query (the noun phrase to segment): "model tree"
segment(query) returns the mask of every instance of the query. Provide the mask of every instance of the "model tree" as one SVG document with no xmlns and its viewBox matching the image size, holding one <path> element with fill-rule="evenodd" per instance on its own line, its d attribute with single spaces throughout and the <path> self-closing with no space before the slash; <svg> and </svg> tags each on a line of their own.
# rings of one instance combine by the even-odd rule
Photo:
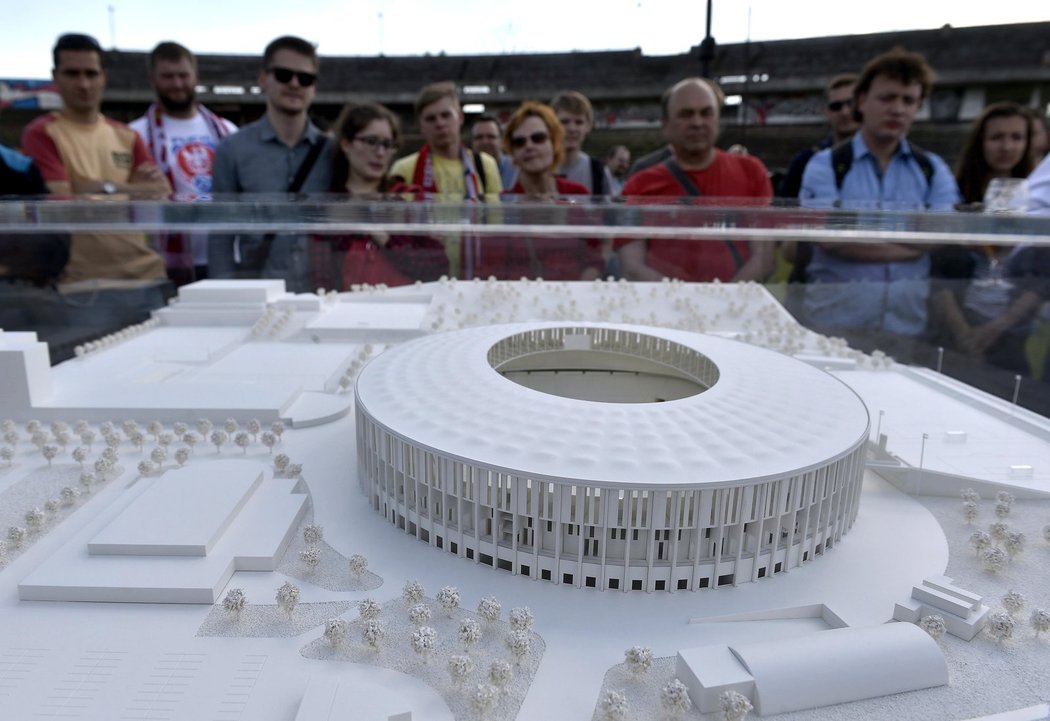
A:
<svg viewBox="0 0 1050 721">
<path fill-rule="evenodd" d="M 1011 638 L 1013 634 L 1015 626 L 1015 622 L 1012 616 L 1006 611 L 998 611 L 989 615 L 989 619 L 986 628 L 991 636 L 1000 644 Z"/>
<path fill-rule="evenodd" d="M 163 424 L 158 421 L 151 421 L 147 426 L 147 430 L 150 435 L 153 436 L 155 442 L 157 441 L 164 428 Z"/>
<path fill-rule="evenodd" d="M 240 588 L 232 588 L 226 594 L 222 602 L 224 610 L 237 621 L 240 617 L 242 612 L 246 605 L 247 601 L 244 591 Z"/>
<path fill-rule="evenodd" d="M 353 554 L 349 560 L 350 571 L 354 577 L 358 579 L 367 571 L 368 565 L 367 559 L 363 555 L 357 554 Z"/>
<path fill-rule="evenodd" d="M 453 613 L 459 606 L 460 601 L 458 589 L 452 586 L 445 586 L 438 591 L 436 599 L 450 618 Z"/>
<path fill-rule="evenodd" d="M 509 617 L 511 628 L 516 631 L 531 632 L 534 622 L 534 618 L 530 608 L 526 607 L 517 607 L 510 610 Z"/>
<path fill-rule="evenodd" d="M 214 430 L 209 437 L 211 443 L 216 446 L 217 452 L 221 454 L 221 448 L 228 440 L 228 434 L 222 430 Z"/>
<path fill-rule="evenodd" d="M 1035 632 L 1037 638 L 1044 632 L 1050 631 L 1050 611 L 1042 609 L 1034 609 L 1030 618 L 1030 622 Z"/>
<path fill-rule="evenodd" d="M 449 656 L 448 669 L 454 686 L 458 688 L 474 669 L 474 664 L 472 660 L 468 655 L 456 655 Z"/>
<path fill-rule="evenodd" d="M 1009 532 L 1009 527 L 1007 523 L 1001 521 L 991 524 L 989 527 L 989 532 L 993 539 L 1000 542 L 1004 541 Z"/>
<path fill-rule="evenodd" d="M 992 539 L 990 534 L 982 530 L 975 530 L 971 535 L 969 540 L 970 544 L 975 550 L 976 554 L 979 556 L 992 545 Z"/>
<path fill-rule="evenodd" d="M 323 539 L 324 535 L 323 526 L 316 524 L 307 524 L 303 530 L 303 536 L 305 543 L 309 546 L 314 546 L 319 544 Z"/>
<path fill-rule="evenodd" d="M 237 432 L 239 428 L 239 424 L 235 419 L 231 418 L 227 418 L 223 424 L 223 429 L 227 434 L 231 436 Z"/>
<path fill-rule="evenodd" d="M 918 625 L 921 629 L 930 635 L 933 639 L 939 639 L 944 636 L 946 630 L 946 625 L 943 617 L 939 615 L 934 614 L 921 617 Z"/>
<path fill-rule="evenodd" d="M 975 522 L 979 515 L 979 509 L 978 504 L 970 501 L 963 502 L 963 513 L 967 524 L 971 525 Z"/>
<path fill-rule="evenodd" d="M 465 651 L 469 654 L 471 648 L 480 641 L 482 635 L 481 628 L 477 621 L 471 618 L 466 618 L 461 621 L 459 632 L 459 641 L 463 644 Z"/>
<path fill-rule="evenodd" d="M 1004 609 L 1013 617 L 1018 616 L 1028 602 L 1024 595 L 1011 589 L 1001 599 Z"/>
<path fill-rule="evenodd" d="M 290 458 L 284 454 L 279 454 L 273 458 L 273 463 L 276 473 L 281 474 L 285 471 L 290 463 Z"/>
<path fill-rule="evenodd" d="M 38 532 L 42 530 L 46 521 L 46 517 L 43 511 L 39 508 L 34 507 L 25 514 L 25 520 L 27 528 L 32 532 Z"/>
<path fill-rule="evenodd" d="M 358 609 L 360 617 L 365 620 L 378 619 L 382 612 L 382 607 L 378 602 L 371 598 L 366 598 L 358 603 Z"/>
<path fill-rule="evenodd" d="M 14 448 L 6 445 L 0 448 L 0 459 L 6 462 L 9 467 L 11 466 L 15 453 Z"/>
<path fill-rule="evenodd" d="M 385 626 L 381 620 L 372 618 L 374 619 L 365 620 L 362 626 L 362 641 L 376 652 L 380 650 L 381 643 L 385 636 Z"/>
<path fill-rule="evenodd" d="M 430 608 L 425 603 L 418 603 L 410 606 L 408 612 L 410 621 L 419 628 L 430 622 L 432 615 Z"/>
<path fill-rule="evenodd" d="M 244 455 L 246 455 L 247 449 L 251 443 L 251 437 L 247 432 L 241 431 L 234 436 L 234 443 L 241 448 Z"/>
<path fill-rule="evenodd" d="M 181 468 L 189 460 L 190 454 L 190 449 L 184 446 L 177 449 L 174 456 L 176 462 Z"/>
<path fill-rule="evenodd" d="M 333 647 L 338 647 L 342 645 L 345 639 L 347 632 L 347 624 L 345 620 L 337 618 L 327 619 L 325 626 L 324 635 L 325 640 Z"/>
<path fill-rule="evenodd" d="M 275 434 L 270 431 L 267 431 L 261 434 L 261 443 L 268 449 L 270 454 L 272 455 L 273 449 L 277 442 L 277 438 Z"/>
<path fill-rule="evenodd" d="M 290 582 L 286 582 L 277 590 L 276 597 L 277 605 L 281 610 L 285 612 L 290 620 L 295 609 L 298 604 L 300 596 L 300 589 Z"/>
<path fill-rule="evenodd" d="M 48 466 L 51 467 L 53 459 L 58 455 L 59 447 L 54 444 L 44 444 L 41 449 L 42 456 L 48 461 Z"/>
<path fill-rule="evenodd" d="M 175 422 L 173 425 L 173 430 L 176 437 L 180 439 L 189 431 L 189 427 L 187 423 L 183 422 Z"/>
<path fill-rule="evenodd" d="M 424 589 L 421 583 L 415 580 L 408 580 L 404 585 L 402 593 L 403 598 L 407 604 L 412 605 L 418 604 L 422 602 L 424 598 Z"/>
<path fill-rule="evenodd" d="M 277 436 L 279 442 L 280 441 L 285 430 L 285 424 L 281 421 L 276 421 L 271 424 L 270 430 Z"/>
<path fill-rule="evenodd" d="M 489 671 L 489 680 L 497 689 L 503 689 L 507 687 L 511 681 L 513 676 L 512 666 L 505 661 L 499 660 L 492 661 Z"/>
<path fill-rule="evenodd" d="M 182 437 L 182 442 L 189 448 L 191 453 L 199 438 L 195 434 L 191 432 L 186 432 Z"/>
<path fill-rule="evenodd" d="M 145 476 L 151 475 L 155 470 L 155 465 L 151 460 L 143 459 L 138 463 L 137 468 L 140 475 Z"/>
<path fill-rule="evenodd" d="M 424 663 L 428 663 L 430 656 L 436 648 L 437 636 L 435 629 L 428 626 L 421 626 L 413 632 L 411 639 L 411 644 L 414 651 L 422 657 Z"/>
<path fill-rule="evenodd" d="M 137 449 L 142 452 L 146 440 L 144 435 L 139 430 L 134 430 L 128 437 L 129 442 Z"/>
<path fill-rule="evenodd" d="M 490 595 L 481 598 L 477 610 L 478 615 L 488 623 L 495 623 L 500 619 L 501 611 L 501 605 L 497 598 Z"/>
<path fill-rule="evenodd" d="M 639 646 L 635 646 L 625 650 L 625 660 L 630 671 L 637 675 L 646 673 L 650 670 L 653 660 L 653 655 L 651 649 Z"/>
<path fill-rule="evenodd" d="M 622 691 L 610 690 L 605 692 L 599 701 L 599 708 L 600 718 L 606 721 L 624 721 L 628 718 L 629 709 L 626 695 Z"/>
<path fill-rule="evenodd" d="M 27 537 L 27 530 L 23 527 L 13 526 L 8 528 L 8 533 L 7 537 L 14 548 L 21 548 L 24 544 Z"/>
<path fill-rule="evenodd" d="M 746 717 L 753 707 L 748 698 L 738 692 L 731 690 L 727 690 L 722 693 L 719 698 L 721 708 L 725 721 L 741 721 Z"/>
<path fill-rule="evenodd" d="M 167 450 L 162 446 L 158 446 L 153 448 L 150 455 L 150 459 L 156 465 L 158 470 L 163 470 L 163 465 L 167 458 Z"/>
<path fill-rule="evenodd" d="M 476 711 L 482 716 L 488 714 L 495 706 L 498 700 L 498 696 L 499 692 L 497 688 L 490 684 L 482 682 L 478 684 L 471 698 L 472 704 Z"/>
<path fill-rule="evenodd" d="M 1003 550 L 997 547 L 993 547 L 985 550 L 982 556 L 982 565 L 989 573 L 999 573 L 1005 568 L 1008 562 L 1008 556 Z"/>
<path fill-rule="evenodd" d="M 314 571 L 319 565 L 322 559 L 322 553 L 320 548 L 316 546 L 311 546 L 299 552 L 300 558 L 306 566 L 309 571 Z"/>
<path fill-rule="evenodd" d="M 80 486 L 83 486 L 85 493 L 90 493 L 92 488 L 97 483 L 97 477 L 95 473 L 90 471 L 82 471 L 79 477 Z"/>
<path fill-rule="evenodd" d="M 196 428 L 199 435 L 203 438 L 208 438 L 210 433 L 213 429 L 213 425 L 209 419 L 199 419 L 196 424 Z"/>
<path fill-rule="evenodd" d="M 78 488 L 70 486 L 64 486 L 60 492 L 60 497 L 64 506 L 73 506 L 79 499 L 81 494 Z"/>
<path fill-rule="evenodd" d="M 531 651 L 532 641 L 530 632 L 521 630 L 514 630 L 507 638 L 507 645 L 518 664 L 522 663 Z"/>
<path fill-rule="evenodd" d="M 662 687 L 660 693 L 660 701 L 661 705 L 668 717 L 674 719 L 681 718 L 690 708 L 692 704 L 687 687 L 680 681 L 676 677 Z"/>
<path fill-rule="evenodd" d="M 1024 534 L 1020 532 L 1011 532 L 1006 534 L 1003 544 L 1004 549 L 1011 560 L 1024 550 L 1026 539 Z"/>
</svg>

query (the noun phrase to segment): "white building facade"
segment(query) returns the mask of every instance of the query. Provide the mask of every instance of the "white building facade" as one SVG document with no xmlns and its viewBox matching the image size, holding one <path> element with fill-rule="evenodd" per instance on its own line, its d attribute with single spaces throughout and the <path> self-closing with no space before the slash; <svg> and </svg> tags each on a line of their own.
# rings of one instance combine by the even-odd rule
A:
<svg viewBox="0 0 1050 721">
<path fill-rule="evenodd" d="M 534 323 L 476 328 L 422 338 L 386 351 L 362 371 L 356 390 L 358 479 L 372 506 L 398 528 L 459 557 L 537 579 L 605 590 L 698 590 L 753 581 L 790 570 L 823 554 L 841 540 L 857 516 L 868 424 L 868 412 L 855 394 L 834 378 L 795 359 L 736 342 L 673 330 L 619 325 Z M 595 399 L 620 394 L 626 384 L 643 389 L 628 402 L 607 402 Z M 583 397 L 569 398 L 536 388 L 582 388 Z"/>
</svg>

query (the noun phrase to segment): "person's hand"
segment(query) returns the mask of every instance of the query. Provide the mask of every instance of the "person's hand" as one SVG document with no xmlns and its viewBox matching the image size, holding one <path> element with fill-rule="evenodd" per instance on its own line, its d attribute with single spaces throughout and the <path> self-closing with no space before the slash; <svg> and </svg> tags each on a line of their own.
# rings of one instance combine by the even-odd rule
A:
<svg viewBox="0 0 1050 721">
<path fill-rule="evenodd" d="M 163 181 L 165 177 L 162 171 L 153 162 L 147 162 L 135 167 L 131 175 L 130 179 L 132 183 L 153 183 Z"/>
</svg>

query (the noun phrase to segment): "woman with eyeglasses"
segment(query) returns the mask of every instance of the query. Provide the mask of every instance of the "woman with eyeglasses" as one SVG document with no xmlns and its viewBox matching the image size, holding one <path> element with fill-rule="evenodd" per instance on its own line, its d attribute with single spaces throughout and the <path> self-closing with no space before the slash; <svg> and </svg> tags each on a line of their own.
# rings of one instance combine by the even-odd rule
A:
<svg viewBox="0 0 1050 721">
<path fill-rule="evenodd" d="M 564 156 L 563 138 L 564 131 L 553 110 L 547 105 L 534 101 L 525 101 L 513 115 L 504 129 L 503 144 L 518 170 L 517 182 L 504 194 L 504 199 L 518 201 L 523 213 L 531 212 L 523 204 L 533 202 L 566 205 L 569 201 L 562 196 L 590 195 L 590 191 L 581 184 L 556 175 Z M 478 275 L 482 277 L 493 276 L 501 279 L 540 278 L 547 280 L 587 280 L 599 277 L 603 264 L 598 243 L 570 238 L 532 236 L 523 238 L 492 238 L 487 243 Z M 551 213 L 560 212 L 552 208 L 542 208 L 545 222 L 550 223 Z"/>
<path fill-rule="evenodd" d="M 931 331 L 937 341 L 949 348 L 1016 373 L 1028 374 L 1029 370 L 1025 347 L 1035 313 L 1050 293 L 1050 250 L 1026 244 L 1013 245 L 949 246 L 934 252 L 931 274 L 936 278 L 931 300 Z M 957 166 L 956 175 L 967 209 L 992 210 L 999 205 L 1010 206 L 997 193 L 1024 193 L 1023 183 L 1035 164 L 1031 144 L 1031 122 L 1023 107 L 1013 102 L 1000 102 L 987 106 L 973 124 Z"/>
<path fill-rule="evenodd" d="M 344 108 L 336 122 L 334 133 L 339 148 L 333 155 L 331 192 L 348 195 L 353 202 L 337 214 L 352 222 L 394 221 L 408 206 L 396 202 L 400 194 L 414 192 L 412 187 L 388 176 L 388 169 L 397 151 L 400 132 L 398 120 L 388 108 L 374 103 L 351 103 Z M 441 242 L 426 236 L 391 235 L 378 231 L 366 235 L 342 236 L 322 235 L 315 249 L 321 257 L 315 265 L 315 277 L 320 287 L 346 289 L 359 284 L 405 285 L 417 280 L 428 281 L 435 280 L 448 271 L 448 262 Z M 327 252 L 331 257 L 327 263 L 322 256 Z"/>
</svg>

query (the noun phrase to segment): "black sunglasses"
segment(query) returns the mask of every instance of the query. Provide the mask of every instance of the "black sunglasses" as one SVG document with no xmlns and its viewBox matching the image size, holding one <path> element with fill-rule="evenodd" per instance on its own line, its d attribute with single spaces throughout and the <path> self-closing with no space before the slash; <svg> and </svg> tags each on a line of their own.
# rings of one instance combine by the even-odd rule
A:
<svg viewBox="0 0 1050 721">
<path fill-rule="evenodd" d="M 287 68 L 279 67 L 272 67 L 267 69 L 268 73 L 272 74 L 275 79 L 282 84 L 289 84 L 294 76 L 298 80 L 298 84 L 302 87 L 310 87 L 316 82 L 317 76 L 315 73 L 296 71 Z"/>
<path fill-rule="evenodd" d="M 837 112 L 841 110 L 845 107 L 850 107 L 854 104 L 853 103 L 852 99 L 842 100 L 827 102 L 827 109 L 833 112 Z"/>
<path fill-rule="evenodd" d="M 550 136 L 544 132 L 536 132 L 526 136 L 513 136 L 511 139 L 511 146 L 516 149 L 524 148 L 529 141 L 536 145 L 540 145 L 548 141 Z"/>
</svg>

